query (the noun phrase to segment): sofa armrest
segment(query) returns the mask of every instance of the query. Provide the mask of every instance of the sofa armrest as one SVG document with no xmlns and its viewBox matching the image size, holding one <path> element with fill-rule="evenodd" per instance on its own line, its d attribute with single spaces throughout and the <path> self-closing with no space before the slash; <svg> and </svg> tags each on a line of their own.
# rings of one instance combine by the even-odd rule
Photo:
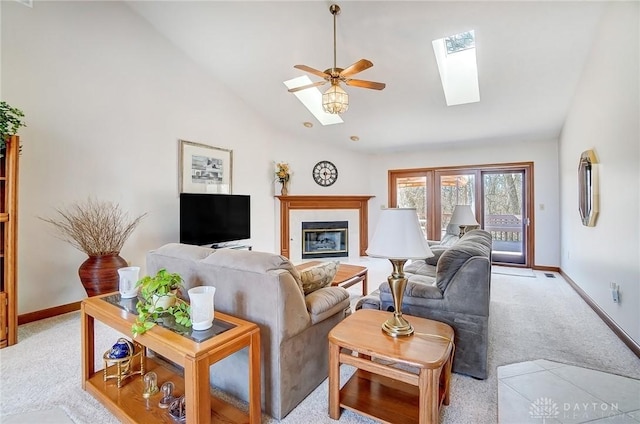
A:
<svg viewBox="0 0 640 424">
<path fill-rule="evenodd" d="M 312 292 L 305 297 L 306 306 L 311 318 L 312 326 L 340 312 L 349 307 L 350 303 L 348 290 L 340 287 L 325 287 Z"/>
<path fill-rule="evenodd" d="M 404 291 L 404 297 L 413 297 L 418 298 L 442 300 L 443 296 L 442 292 L 434 285 L 426 284 L 422 282 L 414 281 L 408 281 Z M 382 297 L 383 295 L 391 295 L 390 287 L 388 283 L 382 283 L 379 288 Z"/>
</svg>

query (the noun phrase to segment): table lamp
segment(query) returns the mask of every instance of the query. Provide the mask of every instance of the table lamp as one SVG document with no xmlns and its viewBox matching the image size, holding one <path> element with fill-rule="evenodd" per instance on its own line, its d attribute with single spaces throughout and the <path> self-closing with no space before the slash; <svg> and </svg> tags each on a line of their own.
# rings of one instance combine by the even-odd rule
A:
<svg viewBox="0 0 640 424">
<path fill-rule="evenodd" d="M 421 229 L 415 208 L 390 208 L 382 210 L 375 232 L 366 252 L 370 257 L 388 258 L 393 266 L 392 274 L 388 278 L 389 284 L 394 306 L 394 315 L 382 324 L 382 330 L 393 337 L 413 335 L 414 330 L 410 323 L 402 316 L 401 308 L 403 296 L 407 281 L 403 270 L 405 262 L 409 259 L 424 259 L 433 256 Z"/>
<path fill-rule="evenodd" d="M 467 226 L 480 226 L 476 219 L 470 205 L 456 205 L 450 220 L 448 223 L 458 225 L 460 230 L 459 237 L 461 237 L 464 235 Z"/>
</svg>

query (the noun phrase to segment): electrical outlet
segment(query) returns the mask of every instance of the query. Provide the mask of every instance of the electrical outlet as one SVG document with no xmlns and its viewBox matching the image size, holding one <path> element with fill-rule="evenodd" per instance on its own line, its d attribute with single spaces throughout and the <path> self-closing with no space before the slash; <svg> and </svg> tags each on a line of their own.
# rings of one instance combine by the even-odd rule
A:
<svg viewBox="0 0 640 424">
<path fill-rule="evenodd" d="M 611 281 L 610 286 L 612 297 L 612 299 L 614 303 L 620 303 L 620 300 L 619 287 L 616 283 L 612 282 Z"/>
</svg>

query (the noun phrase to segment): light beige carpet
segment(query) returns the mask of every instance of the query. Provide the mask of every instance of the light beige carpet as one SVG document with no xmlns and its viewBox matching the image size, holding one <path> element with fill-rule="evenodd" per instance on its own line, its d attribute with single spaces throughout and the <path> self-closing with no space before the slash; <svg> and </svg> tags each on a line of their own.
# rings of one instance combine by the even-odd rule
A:
<svg viewBox="0 0 640 424">
<path fill-rule="evenodd" d="M 454 374 L 452 378 L 450 405 L 443 408 L 441 424 L 490 424 L 498 421 L 498 388 L 497 367 L 509 364 L 535 360 L 540 358 L 640 379 L 640 361 L 609 329 L 561 277 L 550 279 L 541 274 L 534 278 L 503 275 L 494 273 L 492 277 L 489 346 L 489 377 L 485 381 Z M 119 421 L 90 395 L 82 390 L 80 380 L 80 327 L 79 312 L 19 326 L 19 344 L 0 350 L 0 414 L 2 423 L 9 415 L 61 408 L 75 424 L 115 424 Z M 281 424 L 318 423 L 336 424 L 328 416 L 327 409 L 328 401 L 326 380 L 283 420 Z M 96 352 L 107 350 L 121 335 L 96 321 Z M 374 421 L 345 410 L 340 420 L 340 424 L 369 423 Z M 351 367 L 343 366 L 340 373 L 342 383 L 354 371 Z M 263 422 L 267 424 L 278 422 L 264 415 Z M 96 369 L 102 368 L 101 359 L 96 357 Z"/>
</svg>

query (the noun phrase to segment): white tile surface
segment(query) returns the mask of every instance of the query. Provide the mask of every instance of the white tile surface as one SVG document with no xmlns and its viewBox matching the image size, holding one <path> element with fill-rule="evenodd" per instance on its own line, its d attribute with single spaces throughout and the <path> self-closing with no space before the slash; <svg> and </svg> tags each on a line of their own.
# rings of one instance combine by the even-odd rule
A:
<svg viewBox="0 0 640 424">
<path fill-rule="evenodd" d="M 504 383 L 498 382 L 498 420 L 500 424 L 542 424 L 542 417 L 537 414 L 535 410 L 532 410 L 533 403 L 525 398 L 513 389 Z M 557 410 L 545 415 L 544 423 L 560 423 L 552 417 L 557 413 L 559 415 L 561 411 Z"/>
<path fill-rule="evenodd" d="M 628 378 L 575 366 L 566 366 L 551 370 L 551 372 L 579 387 L 594 396 L 610 405 L 612 409 L 616 409 L 623 413 L 640 409 L 640 381 Z"/>
<path fill-rule="evenodd" d="M 627 414 L 622 414 L 618 415 L 604 418 L 598 419 L 594 421 L 590 421 L 589 424 L 637 424 L 639 421 L 634 420 L 631 415 Z"/>
<path fill-rule="evenodd" d="M 546 369 L 539 365 L 534 362 L 529 361 L 525 362 L 516 363 L 498 367 L 498 378 L 500 379 L 515 376 L 526 374 L 534 372 L 544 371 Z"/>
<path fill-rule="evenodd" d="M 633 424 L 640 423 L 640 407 L 637 406 L 640 401 L 640 381 L 607 373 L 545 360 L 536 360 L 498 367 L 498 413 L 501 423 L 516 424 L 534 422 L 541 423 L 544 415 L 544 423 L 553 422 L 577 424 L 588 423 Z M 540 412 L 534 421 L 532 415 L 536 407 Z"/>
<path fill-rule="evenodd" d="M 532 362 L 544 368 L 545 369 L 549 370 L 560 367 L 566 366 L 566 364 L 561 363 L 547 360 L 543 359 L 539 359 Z"/>
</svg>

